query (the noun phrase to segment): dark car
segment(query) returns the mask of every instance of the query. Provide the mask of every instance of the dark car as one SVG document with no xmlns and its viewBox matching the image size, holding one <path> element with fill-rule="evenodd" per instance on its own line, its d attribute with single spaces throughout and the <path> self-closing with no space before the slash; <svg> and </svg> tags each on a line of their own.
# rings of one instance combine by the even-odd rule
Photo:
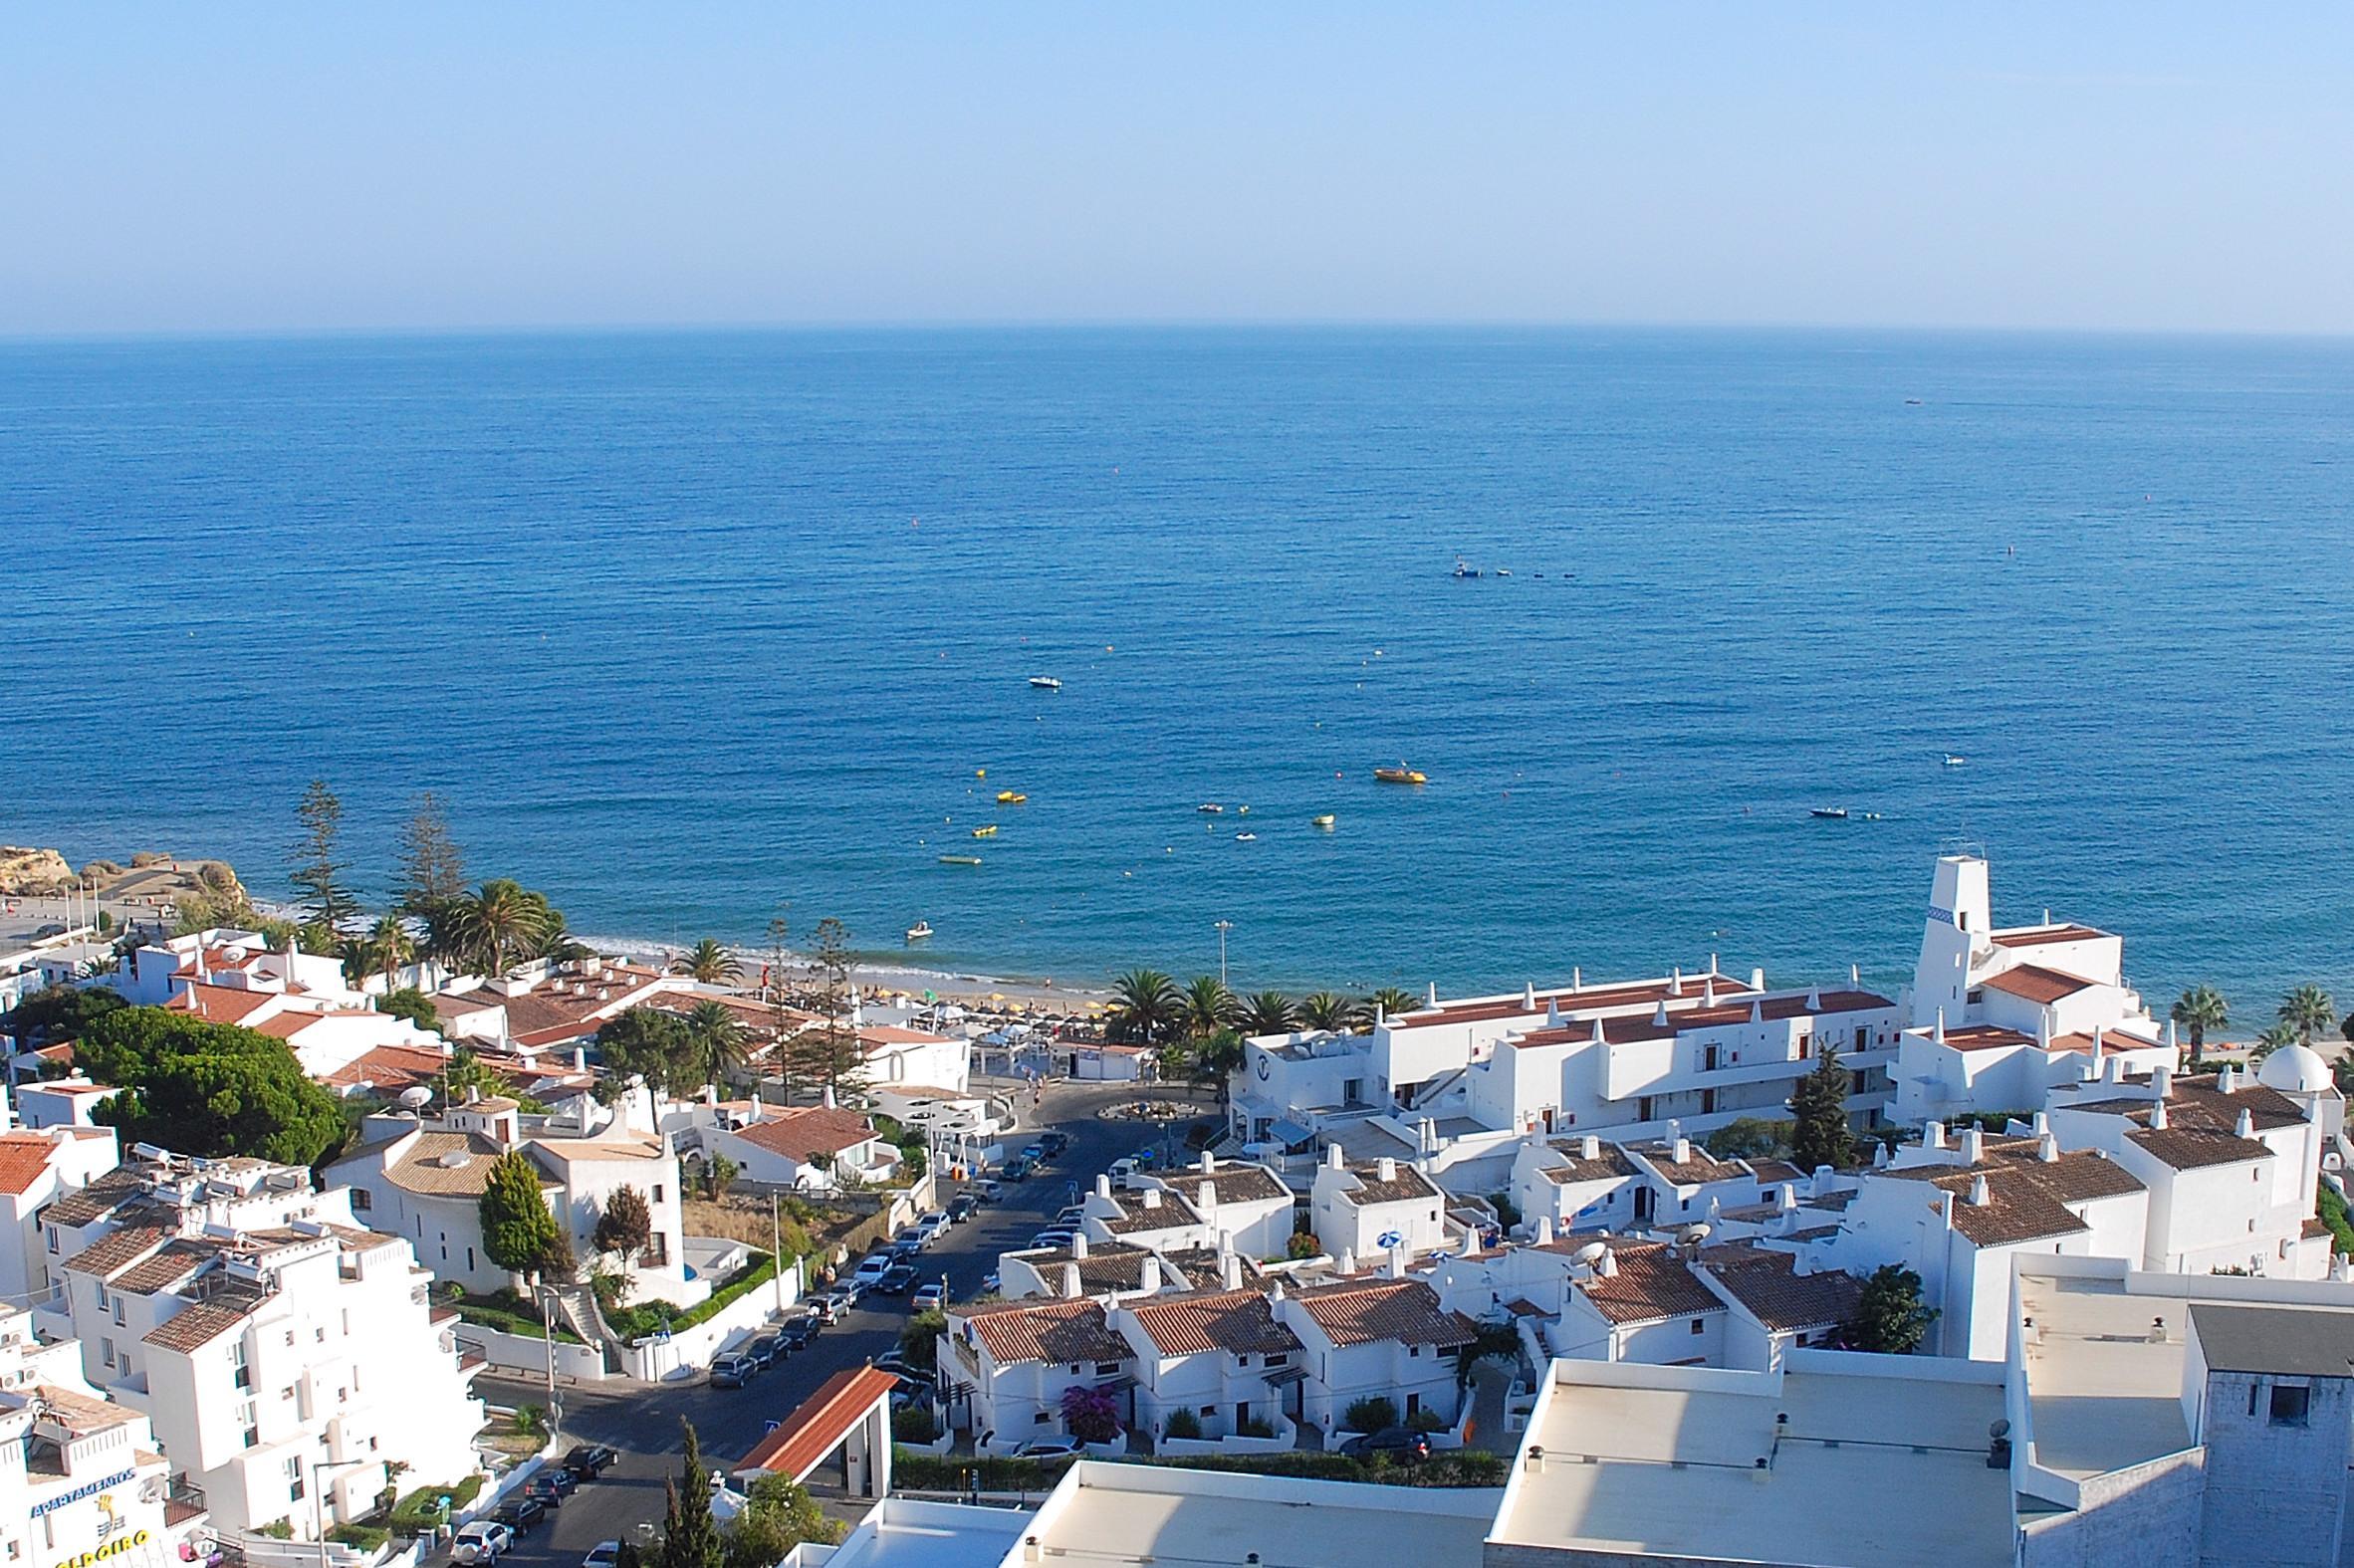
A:
<svg viewBox="0 0 2354 1568">
<path fill-rule="evenodd" d="M 885 1273 L 876 1288 L 880 1293 L 896 1295 L 905 1294 L 912 1290 L 917 1280 L 917 1271 L 912 1264 L 902 1263 L 895 1265 Z"/>
<path fill-rule="evenodd" d="M 546 1510 L 560 1508 L 569 1492 L 577 1486 L 577 1481 L 561 1469 L 544 1471 L 528 1480 L 519 1495 L 540 1502 Z"/>
<path fill-rule="evenodd" d="M 507 1526 L 517 1537 L 521 1537 L 543 1520 L 548 1510 L 547 1504 L 530 1495 L 516 1495 L 510 1497 L 497 1508 L 492 1516 L 496 1521 Z"/>
<path fill-rule="evenodd" d="M 778 1333 L 786 1353 L 803 1348 L 816 1338 L 822 1326 L 820 1319 L 813 1315 L 805 1315 L 788 1321 Z"/>
<path fill-rule="evenodd" d="M 1018 1156 L 1003 1168 L 1002 1176 L 1005 1181 L 1019 1183 L 1027 1181 L 1035 1168 L 1034 1164 L 1025 1157 Z"/>
<path fill-rule="evenodd" d="M 1043 1134 L 1038 1141 L 1040 1146 L 1050 1158 L 1059 1156 L 1067 1150 L 1071 1141 L 1069 1135 L 1060 1131 L 1050 1131 Z"/>
<path fill-rule="evenodd" d="M 980 1205 L 979 1197 L 971 1192 L 957 1196 L 948 1205 L 946 1211 L 952 1224 L 965 1224 L 973 1219 Z"/>
<path fill-rule="evenodd" d="M 1041 1163 L 1048 1158 L 1049 1152 L 1043 1143 L 1035 1142 L 1022 1149 L 1020 1158 L 1035 1165 Z"/>
<path fill-rule="evenodd" d="M 1340 1452 L 1348 1456 L 1367 1457 L 1377 1455 L 1386 1455 L 1395 1459 L 1414 1462 L 1427 1458 L 1432 1452 L 1428 1434 L 1406 1427 L 1392 1427 L 1370 1434 L 1351 1438 L 1342 1444 Z"/>
<path fill-rule="evenodd" d="M 746 1352 L 760 1368 L 766 1369 L 774 1366 L 786 1351 L 780 1335 L 769 1333 L 755 1338 L 746 1348 Z"/>
<path fill-rule="evenodd" d="M 618 1459 L 618 1452 L 608 1446 L 578 1446 L 567 1456 L 562 1467 L 580 1480 L 593 1479 Z"/>
</svg>

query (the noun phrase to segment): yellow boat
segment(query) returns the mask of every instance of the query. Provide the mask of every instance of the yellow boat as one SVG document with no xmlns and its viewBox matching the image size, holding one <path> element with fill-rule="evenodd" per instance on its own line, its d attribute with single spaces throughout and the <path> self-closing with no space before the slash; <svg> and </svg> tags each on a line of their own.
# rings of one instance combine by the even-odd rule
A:
<svg viewBox="0 0 2354 1568">
<path fill-rule="evenodd" d="M 997 792 L 996 798 L 999 803 L 1023 803 L 1027 801 L 1028 797 L 1026 793 L 1010 789 L 1005 789 Z"/>
<path fill-rule="evenodd" d="M 1374 779 L 1381 783 L 1420 785 L 1427 782 L 1424 772 L 1410 769 L 1402 765 L 1395 767 L 1383 767 L 1373 770 Z"/>
<path fill-rule="evenodd" d="M 1311 818 L 1311 825 L 1319 829 L 1330 830 L 1335 826 L 1336 816 L 1332 813 L 1322 813 Z"/>
<path fill-rule="evenodd" d="M 998 824 L 991 824 L 971 829 L 971 836 L 978 839 L 996 835 L 999 830 Z"/>
</svg>

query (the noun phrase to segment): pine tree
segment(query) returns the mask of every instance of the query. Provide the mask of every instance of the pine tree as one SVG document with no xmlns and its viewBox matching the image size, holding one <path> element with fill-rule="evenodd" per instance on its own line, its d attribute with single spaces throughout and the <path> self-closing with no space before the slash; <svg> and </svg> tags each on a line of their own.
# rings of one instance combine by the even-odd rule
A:
<svg viewBox="0 0 2354 1568">
<path fill-rule="evenodd" d="M 804 1078 L 833 1091 L 837 1102 L 863 1083 L 862 1057 L 855 1032 L 848 1024 L 849 995 L 855 964 L 848 948 L 846 929 L 839 920 L 828 916 L 815 927 L 812 960 L 819 976 L 820 1026 L 796 1040 L 797 1064 Z"/>
<path fill-rule="evenodd" d="M 349 864 L 337 858 L 343 809 L 340 799 L 324 780 L 313 780 L 296 807 L 301 830 L 292 851 L 294 860 L 289 879 L 302 891 L 311 913 L 311 923 L 332 932 L 343 921 L 358 912 L 357 901 L 341 879 Z"/>
<path fill-rule="evenodd" d="M 1854 1142 L 1845 1107 L 1848 1086 L 1847 1071 L 1840 1066 L 1836 1048 L 1826 1044 L 1817 1066 L 1796 1085 L 1788 1102 L 1794 1118 L 1791 1140 L 1791 1161 L 1803 1172 L 1822 1166 L 1845 1167 L 1853 1163 Z"/>
<path fill-rule="evenodd" d="M 401 829 L 398 875 L 393 893 L 399 908 L 420 916 L 448 906 L 467 892 L 461 851 L 451 836 L 443 803 L 437 794 L 429 790 L 417 797 L 410 819 Z"/>
<path fill-rule="evenodd" d="M 1940 1312 L 1924 1304 L 1922 1296 L 1923 1281 L 1918 1273 L 1899 1264 L 1886 1264 L 1866 1277 L 1860 1294 L 1856 1317 L 1847 1334 L 1852 1349 L 1889 1354 L 1909 1354 L 1918 1348 Z"/>
<path fill-rule="evenodd" d="M 485 1251 L 496 1265 L 513 1273 L 538 1273 L 570 1249 L 544 1198 L 538 1169 L 519 1151 L 510 1151 L 494 1161 L 478 1208 Z"/>
<path fill-rule="evenodd" d="M 681 1476 L 667 1486 L 663 1543 L 656 1557 L 655 1568 L 725 1568 L 725 1549 L 710 1507 L 710 1481 L 694 1427 L 682 1419 L 684 1446 Z"/>
</svg>

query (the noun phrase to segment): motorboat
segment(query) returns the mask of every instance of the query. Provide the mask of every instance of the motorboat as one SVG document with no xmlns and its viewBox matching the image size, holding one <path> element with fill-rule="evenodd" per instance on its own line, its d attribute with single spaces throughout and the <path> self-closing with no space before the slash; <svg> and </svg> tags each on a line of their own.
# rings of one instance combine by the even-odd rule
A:
<svg viewBox="0 0 2354 1568">
<path fill-rule="evenodd" d="M 1809 814 L 1813 817 L 1827 819 L 1846 819 L 1849 814 L 1847 808 L 1840 806 L 1810 808 Z"/>
<path fill-rule="evenodd" d="M 1964 756 L 1955 754 L 1943 754 L 1943 766 L 1950 768 L 1955 768 L 1965 766 L 1967 760 Z"/>
<path fill-rule="evenodd" d="M 979 855 L 943 854 L 937 857 L 941 864 L 978 866 L 984 863 Z"/>
<path fill-rule="evenodd" d="M 912 943 L 927 940 L 933 936 L 933 928 L 925 921 L 920 921 L 906 931 L 906 941 Z"/>
<path fill-rule="evenodd" d="M 1014 804 L 1025 803 L 1028 798 L 1027 793 L 1010 789 L 1005 789 L 997 792 L 996 799 L 998 803 L 1007 804 Z"/>
<path fill-rule="evenodd" d="M 1062 682 L 1058 678 L 1050 676 L 1034 676 L 1029 679 L 1029 685 L 1036 689 L 1059 691 L 1062 688 Z"/>
<path fill-rule="evenodd" d="M 996 836 L 999 831 L 999 825 L 992 823 L 971 829 L 971 836 L 977 839 Z"/>
<path fill-rule="evenodd" d="M 1481 569 L 1472 566 L 1462 560 L 1458 560 L 1451 574 L 1454 578 L 1463 579 L 1476 579 L 1482 577 Z"/>
<path fill-rule="evenodd" d="M 1257 840 L 1257 833 L 1247 830 L 1236 833 L 1235 837 L 1238 842 L 1253 842 Z"/>
<path fill-rule="evenodd" d="M 1418 785 L 1425 784 L 1428 780 L 1423 772 L 1411 769 L 1402 764 L 1395 767 L 1378 767 L 1373 770 L 1373 778 L 1378 782 L 1388 784 Z"/>
<path fill-rule="evenodd" d="M 1311 826 L 1325 830 L 1330 830 L 1334 827 L 1336 820 L 1335 813 L 1323 813 L 1311 817 Z"/>
<path fill-rule="evenodd" d="M 1223 805 L 1217 802 L 1206 802 L 1197 806 L 1197 811 L 1202 814 L 1208 814 L 1213 815 L 1222 813 L 1224 809 Z"/>
</svg>

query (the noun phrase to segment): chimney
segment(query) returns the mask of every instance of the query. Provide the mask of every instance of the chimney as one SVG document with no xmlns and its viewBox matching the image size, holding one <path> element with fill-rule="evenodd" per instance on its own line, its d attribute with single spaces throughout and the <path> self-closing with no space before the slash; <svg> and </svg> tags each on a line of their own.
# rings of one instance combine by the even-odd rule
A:
<svg viewBox="0 0 2354 1568">
<path fill-rule="evenodd" d="M 1615 1258 L 1614 1251 L 1606 1248 L 1593 1265 L 1594 1276 L 1606 1278 L 1616 1276 L 1619 1270 Z"/>
<path fill-rule="evenodd" d="M 1205 1148 L 1200 1155 L 1198 1168 L 1204 1174 L 1213 1174 L 1216 1169 L 1216 1156 Z"/>
<path fill-rule="evenodd" d="M 1093 1189 L 1095 1196 L 1109 1198 L 1111 1194 L 1110 1179 L 1108 1173 L 1098 1173 L 1094 1179 Z"/>
<path fill-rule="evenodd" d="M 1850 971 L 1850 989 L 1860 989 L 1860 964 L 1851 964 Z"/>
<path fill-rule="evenodd" d="M 1580 1137 L 1580 1158 L 1587 1161 L 1598 1161 L 1601 1157 L 1601 1141 L 1597 1135 L 1587 1134 Z"/>
<path fill-rule="evenodd" d="M 1872 1163 L 1875 1170 L 1885 1170 L 1889 1163 L 1889 1149 L 1887 1143 L 1875 1140 Z"/>
<path fill-rule="evenodd" d="M 2255 1131 L 2253 1124 L 2251 1110 L 2243 1107 L 2238 1113 L 2235 1126 L 2235 1134 L 2241 1139 L 2252 1139 Z"/>
<path fill-rule="evenodd" d="M 702 1102 L 706 1108 L 716 1107 L 718 1103 L 718 1093 L 716 1085 L 708 1084 L 704 1087 L 702 1095 Z"/>
<path fill-rule="evenodd" d="M 1679 1165 L 1687 1164 L 1691 1158 L 1691 1144 L 1687 1138 L 1678 1136 L 1671 1145 L 1672 1160 Z"/>
<path fill-rule="evenodd" d="M 822 1105 L 828 1110 L 837 1108 L 834 1089 L 831 1083 L 824 1086 L 822 1097 Z"/>
<path fill-rule="evenodd" d="M 1397 1163 L 1393 1157 L 1381 1157 L 1377 1163 L 1377 1180 L 1385 1185 L 1397 1181 Z"/>
<path fill-rule="evenodd" d="M 2152 1085 L 2157 1099 L 2162 1100 L 2167 1099 L 2171 1094 L 2171 1082 L 2174 1071 L 2171 1067 L 2162 1064 L 2155 1067 L 2152 1074 Z"/>
<path fill-rule="evenodd" d="M 2216 1089 L 2219 1094 L 2229 1095 L 2238 1091 L 2238 1073 L 2234 1065 L 2226 1064 L 2219 1069 L 2216 1081 Z"/>
<path fill-rule="evenodd" d="M 1923 1145 L 1925 1149 L 1943 1149 L 1947 1148 L 1946 1127 L 1942 1121 L 1933 1120 L 1926 1123 L 1924 1128 Z"/>
<path fill-rule="evenodd" d="M 1066 1299 L 1077 1299 L 1083 1294 L 1079 1267 L 1075 1262 L 1064 1262 L 1060 1268 L 1060 1296 Z"/>
<path fill-rule="evenodd" d="M 1344 1168 L 1345 1158 L 1343 1148 L 1337 1142 L 1326 1145 L 1324 1163 L 1327 1168 L 1337 1171 Z"/>
<path fill-rule="evenodd" d="M 1554 1239 L 1555 1233 L 1551 1217 L 1547 1215 L 1538 1215 L 1533 1222 L 1531 1234 L 1532 1244 L 1539 1246 L 1549 1245 Z"/>
<path fill-rule="evenodd" d="M 1761 1024 L 1765 1021 L 1762 1001 L 1754 1001 L 1749 1021 L 1755 1024 Z"/>
<path fill-rule="evenodd" d="M 1665 1026 L 1669 1021 L 1669 1014 L 1666 1003 L 1663 998 L 1656 1006 L 1652 1021 L 1655 1026 Z M 1602 1026 L 1598 1016 L 1594 1025 L 1596 1037 L 1600 1037 Z"/>
<path fill-rule="evenodd" d="M 1562 1016 L 1557 996 L 1548 996 L 1545 1018 L 1547 1028 L 1560 1025 Z"/>
<path fill-rule="evenodd" d="M 1835 1189 L 1836 1171 L 1831 1165 L 1816 1165 L 1811 1173 L 1809 1191 L 1811 1196 L 1822 1197 L 1831 1193 Z M 1717 1201 L 1712 1197 L 1712 1205 Z"/>
<path fill-rule="evenodd" d="M 2165 1043 L 2171 1048 L 2179 1048 L 2178 1032 L 2175 1020 L 2170 1017 L 2166 1023 Z"/>
<path fill-rule="evenodd" d="M 1142 1190 L 1141 1206 L 1148 1211 L 1158 1211 L 1162 1206 L 1162 1190 L 1156 1187 Z"/>
<path fill-rule="evenodd" d="M 466 1087 L 464 1104 L 473 1105 L 480 1100 L 479 1085 L 470 1082 Z"/>
<path fill-rule="evenodd" d="M 1763 992 L 1766 987 L 1766 970 L 1762 967 L 1754 967 L 1751 973 L 1750 988 L 1755 991 Z"/>
<path fill-rule="evenodd" d="M 1974 1207 L 1989 1207 L 1992 1202 L 1990 1185 L 1986 1176 L 1982 1173 L 1973 1177 L 1969 1190 L 1968 1202 Z"/>
<path fill-rule="evenodd" d="M 2111 1083 L 2121 1084 L 2124 1080 L 2126 1063 L 2124 1057 L 2111 1052 L 2106 1058 L 2104 1064 L 2105 1070 L 2103 1075 L 2105 1080 Z"/>
<path fill-rule="evenodd" d="M 1818 985 L 1809 989 L 1804 1002 L 1804 1008 L 1810 1013 L 1820 1013 L 1823 1006 Z"/>
<path fill-rule="evenodd" d="M 1219 1271 L 1221 1287 L 1228 1290 L 1240 1290 L 1243 1285 L 1242 1261 L 1239 1255 L 1231 1251 L 1224 1251 L 1219 1256 Z"/>
<path fill-rule="evenodd" d="M 1711 974 L 1704 977 L 1703 998 L 1704 1008 L 1714 1008 L 1717 1004 L 1717 999 L 1715 985 L 1715 976 Z"/>
<path fill-rule="evenodd" d="M 1343 1246 L 1339 1251 L 1335 1260 L 1337 1272 L 1342 1275 L 1352 1275 L 1356 1270 L 1356 1262 L 1353 1248 Z"/>
<path fill-rule="evenodd" d="M 1217 1194 L 1214 1184 L 1204 1180 L 1197 1185 L 1196 1198 L 1196 1210 L 1206 1217 L 1213 1213 L 1217 1207 Z"/>
<path fill-rule="evenodd" d="M 1985 1135 L 1980 1127 L 1973 1125 L 1962 1132 L 1959 1142 L 1960 1160 L 1963 1165 L 1976 1165 L 1985 1159 Z"/>
<path fill-rule="evenodd" d="M 1786 1214 L 1796 1210 L 1796 1192 L 1795 1185 L 1790 1183 L 1777 1184 L 1774 1193 L 1774 1201 L 1776 1212 Z"/>
<path fill-rule="evenodd" d="M 1945 1010 L 1941 1008 L 1936 1010 L 1932 1032 L 1932 1042 L 1942 1046 L 1946 1043 Z"/>
<path fill-rule="evenodd" d="M 2037 1144 L 2037 1160 L 2042 1163 L 2056 1163 L 2060 1157 L 2060 1149 L 2056 1136 L 2045 1130 L 2038 1135 Z"/>
<path fill-rule="evenodd" d="M 586 1049 L 584 1045 L 576 1045 L 572 1052 L 572 1062 L 573 1070 L 577 1072 L 583 1072 L 587 1070 Z"/>
<path fill-rule="evenodd" d="M 2154 1130 L 2166 1130 L 2170 1124 L 2169 1108 L 2167 1102 L 2160 1100 L 2153 1104 L 2150 1114 L 2149 1127 Z"/>
<path fill-rule="evenodd" d="M 2033 1113 L 2030 1119 L 2030 1130 L 2035 1136 L 2040 1136 L 2049 1130 L 2047 1113 L 2039 1110 Z"/>
<path fill-rule="evenodd" d="M 1532 982 L 1525 982 L 1523 1001 L 1523 1011 L 1533 1012 L 1536 1008 L 1536 1001 Z"/>
<path fill-rule="evenodd" d="M 1607 1043 L 1602 1019 L 1598 1015 L 1592 1019 L 1589 1039 L 1591 1043 L 1598 1045 Z M 1662 1023 L 1666 1022 L 1664 1003 L 1655 1020 Z"/>
<path fill-rule="evenodd" d="M 1385 1261 L 1384 1273 L 1387 1278 L 1395 1280 L 1406 1278 L 1407 1251 L 1402 1242 L 1389 1248 Z"/>
<path fill-rule="evenodd" d="M 1571 986 L 1570 991 L 1575 992 L 1582 989 L 1581 967 L 1573 965 Z"/>
<path fill-rule="evenodd" d="M 1683 976 L 1680 965 L 1673 970 L 1670 986 L 1667 993 L 1672 996 L 1682 997 L 1683 989 Z"/>
<path fill-rule="evenodd" d="M 1156 1254 L 1147 1252 L 1139 1263 L 1139 1291 L 1147 1295 L 1156 1294 L 1161 1290 L 1162 1280 L 1160 1260 Z"/>
<path fill-rule="evenodd" d="M 1439 1006 L 1439 998 L 1434 980 L 1429 984 L 1427 998 L 1429 1007 L 1435 1008 Z"/>
<path fill-rule="evenodd" d="M 1466 1228 L 1460 1249 L 1463 1256 L 1474 1257 L 1478 1255 L 1481 1249 L 1478 1230 Z"/>
<path fill-rule="evenodd" d="M 1090 1239 L 1082 1230 L 1073 1233 L 1068 1249 L 1073 1259 L 1089 1256 Z"/>
</svg>

